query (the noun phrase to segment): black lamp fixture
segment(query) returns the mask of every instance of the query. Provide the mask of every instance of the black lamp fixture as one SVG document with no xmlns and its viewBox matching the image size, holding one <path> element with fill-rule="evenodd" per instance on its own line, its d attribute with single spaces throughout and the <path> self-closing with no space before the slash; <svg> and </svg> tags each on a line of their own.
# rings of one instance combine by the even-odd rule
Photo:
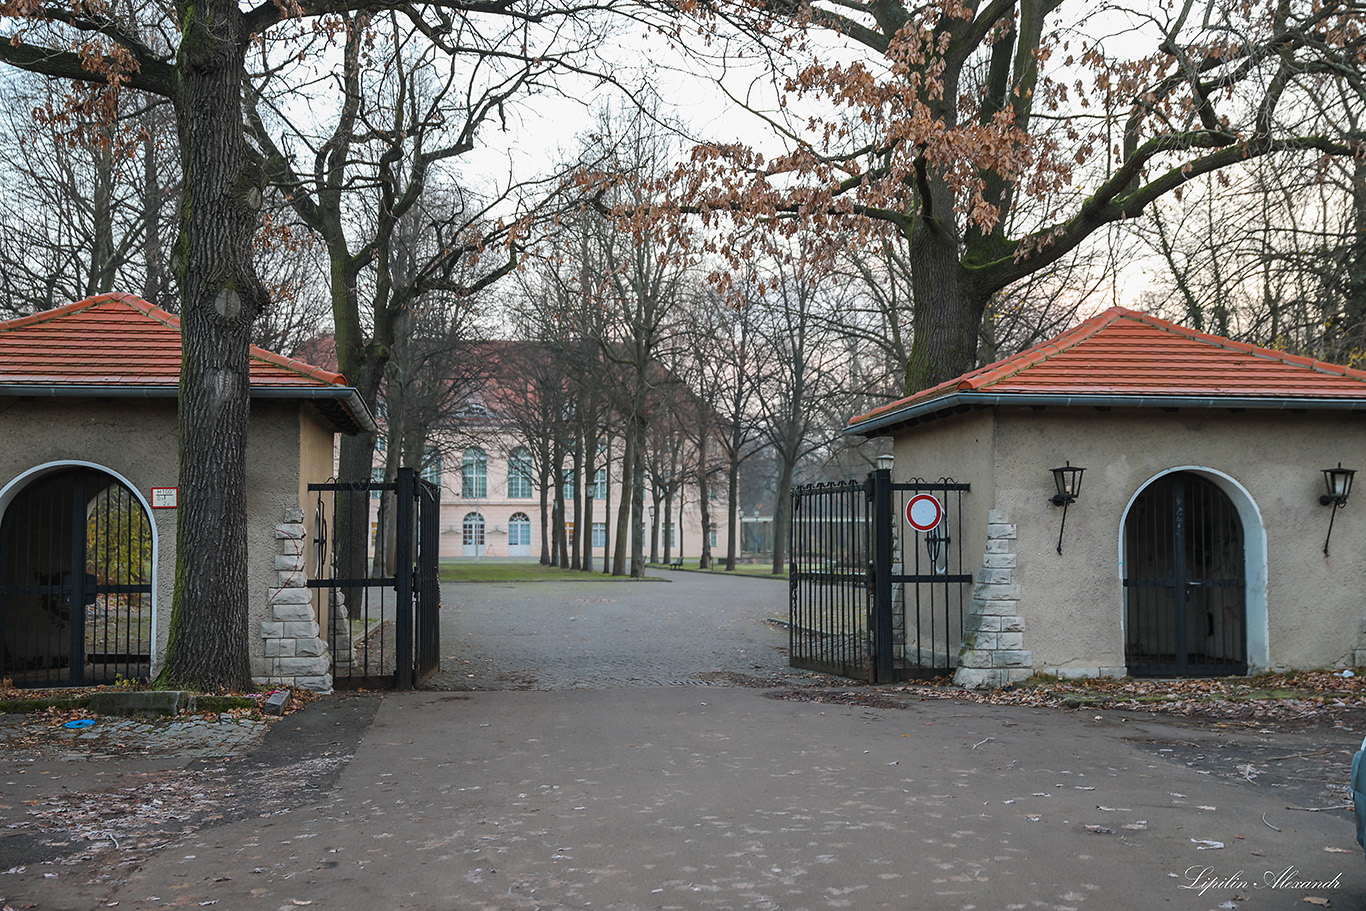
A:
<svg viewBox="0 0 1366 911">
<path fill-rule="evenodd" d="M 936 527 L 925 536 L 925 544 L 931 567 L 931 573 L 938 573 L 942 571 L 940 562 L 942 557 L 946 558 L 946 549 L 951 540 L 948 534 L 941 531 L 940 527 Z"/>
<path fill-rule="evenodd" d="M 1057 547 L 1057 553 L 1062 554 L 1061 546 L 1066 517 L 1067 508 L 1078 496 L 1085 468 L 1070 466 L 1070 459 L 1064 466 L 1051 469 L 1056 489 L 1056 493 L 1051 499 L 1052 504 L 1063 506 L 1063 511 Z"/>
<path fill-rule="evenodd" d="M 1334 507 L 1330 516 L 1330 523 L 1323 551 L 1325 555 L 1329 555 L 1329 543 L 1336 511 L 1344 507 L 1349 497 L 1355 470 L 1343 468 L 1340 461 L 1336 468 L 1322 469 L 1327 492 L 1319 497 L 1320 505 Z"/>
</svg>

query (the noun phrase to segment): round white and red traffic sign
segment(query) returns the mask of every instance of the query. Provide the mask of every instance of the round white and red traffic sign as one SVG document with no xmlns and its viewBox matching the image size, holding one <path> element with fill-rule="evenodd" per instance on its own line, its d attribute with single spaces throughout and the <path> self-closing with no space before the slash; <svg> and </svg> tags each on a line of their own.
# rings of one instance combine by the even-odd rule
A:
<svg viewBox="0 0 1366 911">
<path fill-rule="evenodd" d="M 918 532 L 928 532 L 937 527 L 943 516 L 943 507 L 936 497 L 930 494 L 921 493 L 911 498 L 907 503 L 905 509 L 906 522 Z"/>
</svg>

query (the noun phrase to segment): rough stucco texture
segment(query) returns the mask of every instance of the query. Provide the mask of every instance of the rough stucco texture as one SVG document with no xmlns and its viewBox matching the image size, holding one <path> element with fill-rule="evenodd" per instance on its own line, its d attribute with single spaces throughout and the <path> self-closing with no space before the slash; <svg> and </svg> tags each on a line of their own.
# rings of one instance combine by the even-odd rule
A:
<svg viewBox="0 0 1366 911">
<path fill-rule="evenodd" d="M 1242 511 L 1247 545 L 1250 670 L 1321 667 L 1350 663 L 1360 632 L 1366 588 L 1366 563 L 1351 558 L 1366 549 L 1366 503 L 1360 492 L 1335 518 L 1330 558 L 1322 553 L 1330 512 L 1317 501 L 1323 490 L 1321 469 L 1338 464 L 1357 468 L 1356 456 L 1366 450 L 1366 428 L 1352 415 L 1209 411 L 1057 409 L 1007 409 L 958 416 L 905 431 L 896 439 L 897 476 L 950 474 L 974 486 L 964 508 L 981 529 L 970 531 L 971 566 L 979 566 L 988 508 L 1000 508 L 1018 529 L 1020 609 L 1026 620 L 1025 647 L 1032 650 L 1035 670 L 1077 672 L 1125 668 L 1122 521 L 1133 498 L 1156 477 L 1175 469 L 1192 468 L 1225 491 Z M 1051 468 L 1067 462 L 1087 468 L 1079 499 L 1069 508 L 1061 556 L 1056 551 L 1062 509 L 1051 505 Z"/>
<path fill-rule="evenodd" d="M 1057 412 L 1002 414 L 998 429 L 998 500 L 1032 532 L 1019 546 L 1022 586 L 1056 612 L 1057 633 L 1034 636 L 1036 662 L 1061 668 L 1094 658 L 1100 666 L 1123 666 L 1122 611 L 1121 533 L 1123 516 L 1133 497 L 1156 476 L 1175 468 L 1194 467 L 1236 499 L 1251 499 L 1244 520 L 1249 578 L 1249 662 L 1254 669 L 1327 666 L 1346 660 L 1356 645 L 1362 612 L 1363 568 L 1346 559 L 1324 559 L 1322 546 L 1329 516 L 1317 499 L 1323 485 L 1320 469 L 1362 450 L 1363 430 L 1344 426 L 1342 416 L 1206 412 L 1082 412 L 1075 415 Z M 1041 480 L 1046 495 L 1049 478 L 1038 471 L 1064 459 L 1088 467 L 1081 496 L 1069 512 L 1062 556 L 1056 554 L 1047 534 L 1040 540 L 1031 530 L 1037 526 L 1056 528 L 1059 510 L 1037 494 Z M 1336 517 L 1335 544 L 1340 556 L 1360 552 L 1366 526 L 1349 507 Z M 1257 568 L 1264 558 L 1264 582 Z"/>
<path fill-rule="evenodd" d="M 6 402 L 3 421 L 6 445 L 0 449 L 0 489 L 40 465 L 55 462 L 86 462 L 120 475 L 148 501 L 152 487 L 176 487 L 178 474 L 176 407 L 174 399 L 107 400 L 20 399 Z M 276 583 L 274 529 L 287 507 L 300 505 L 300 493 L 309 481 L 300 477 L 301 467 L 316 471 L 320 459 L 328 466 L 320 481 L 330 474 L 331 440 L 312 419 L 301 422 L 300 406 L 294 402 L 253 402 L 249 429 L 247 478 L 249 619 L 250 653 L 257 657 L 263 648 L 257 629 L 267 610 L 267 589 Z M 155 671 L 163 658 L 174 583 L 176 510 L 152 510 L 157 537 Z M 308 436 L 309 453 L 301 455 L 301 429 Z M 311 451 L 322 447 L 322 457 Z"/>
</svg>

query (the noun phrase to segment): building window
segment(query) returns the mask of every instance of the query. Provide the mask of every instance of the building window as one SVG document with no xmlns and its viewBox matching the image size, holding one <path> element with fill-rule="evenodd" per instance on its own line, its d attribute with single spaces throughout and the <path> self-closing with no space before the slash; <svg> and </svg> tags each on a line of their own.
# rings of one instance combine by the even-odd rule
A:
<svg viewBox="0 0 1366 911">
<path fill-rule="evenodd" d="M 575 481 L 576 479 L 573 470 L 564 473 L 563 488 L 563 499 L 567 501 L 572 501 L 575 497 L 576 485 Z"/>
<path fill-rule="evenodd" d="M 513 514 L 509 520 L 508 533 L 509 537 L 508 542 L 510 547 L 529 547 L 531 543 L 531 522 L 527 514 L 519 512 Z"/>
<path fill-rule="evenodd" d="M 483 516 L 476 512 L 471 512 L 464 517 L 462 528 L 462 542 L 465 547 L 483 547 L 485 543 L 485 522 Z"/>
<path fill-rule="evenodd" d="M 606 546 L 607 536 L 606 522 L 594 522 L 592 528 L 592 537 L 591 546 L 597 548 Z"/>
<path fill-rule="evenodd" d="M 383 483 L 385 479 L 385 469 L 382 467 L 374 467 L 372 470 L 372 483 Z M 382 490 L 371 490 L 371 499 L 380 499 L 382 496 Z"/>
<path fill-rule="evenodd" d="M 464 451 L 462 463 L 462 496 L 466 498 L 487 498 L 487 457 L 483 449 L 473 447 Z"/>
<path fill-rule="evenodd" d="M 708 537 L 709 547 L 714 548 L 718 547 L 718 537 L 716 529 L 713 528 L 708 531 Z"/>
<path fill-rule="evenodd" d="M 607 473 L 606 468 L 598 468 L 595 474 L 592 494 L 592 498 L 598 500 L 605 500 L 607 497 Z"/>
<path fill-rule="evenodd" d="M 438 487 L 442 485 L 443 466 L 442 453 L 434 447 L 427 447 L 424 456 L 424 462 L 421 474 L 422 479 Z"/>
<path fill-rule="evenodd" d="M 534 494 L 532 457 L 527 447 L 517 447 L 510 452 L 508 463 L 508 497 L 512 499 L 531 499 Z"/>
<path fill-rule="evenodd" d="M 675 523 L 671 521 L 667 521 L 665 529 L 665 546 L 672 548 L 677 546 L 675 538 Z"/>
</svg>

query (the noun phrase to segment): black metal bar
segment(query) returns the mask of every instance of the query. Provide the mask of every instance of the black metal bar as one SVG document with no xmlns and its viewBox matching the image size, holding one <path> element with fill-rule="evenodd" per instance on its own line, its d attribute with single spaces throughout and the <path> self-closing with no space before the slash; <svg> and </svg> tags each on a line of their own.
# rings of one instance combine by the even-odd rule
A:
<svg viewBox="0 0 1366 911">
<path fill-rule="evenodd" d="M 68 582 L 64 584 L 69 632 L 68 674 L 72 686 L 83 686 L 85 681 L 85 667 L 84 626 L 86 613 L 85 588 L 85 555 L 87 542 L 86 507 L 89 501 L 87 472 L 79 472 L 75 476 L 71 491 L 71 511 L 69 515 L 70 548 L 68 568 Z"/>
<path fill-rule="evenodd" d="M 395 609 L 396 685 L 398 689 L 411 689 L 413 685 L 414 666 L 413 661 L 413 583 L 414 473 L 411 468 L 400 468 L 398 474 L 398 487 L 396 509 L 396 605 Z"/>
<path fill-rule="evenodd" d="M 370 481 L 344 482 L 329 481 L 331 482 L 311 483 L 306 487 L 310 491 L 319 492 L 323 491 L 346 492 L 369 493 L 379 491 L 397 491 L 399 482 Z"/>
<path fill-rule="evenodd" d="M 883 683 L 891 681 L 893 660 L 891 587 L 892 537 L 891 473 L 889 469 L 877 469 L 872 473 L 873 485 L 872 521 L 874 581 L 872 634 L 871 638 L 873 657 L 870 682 Z"/>
</svg>

